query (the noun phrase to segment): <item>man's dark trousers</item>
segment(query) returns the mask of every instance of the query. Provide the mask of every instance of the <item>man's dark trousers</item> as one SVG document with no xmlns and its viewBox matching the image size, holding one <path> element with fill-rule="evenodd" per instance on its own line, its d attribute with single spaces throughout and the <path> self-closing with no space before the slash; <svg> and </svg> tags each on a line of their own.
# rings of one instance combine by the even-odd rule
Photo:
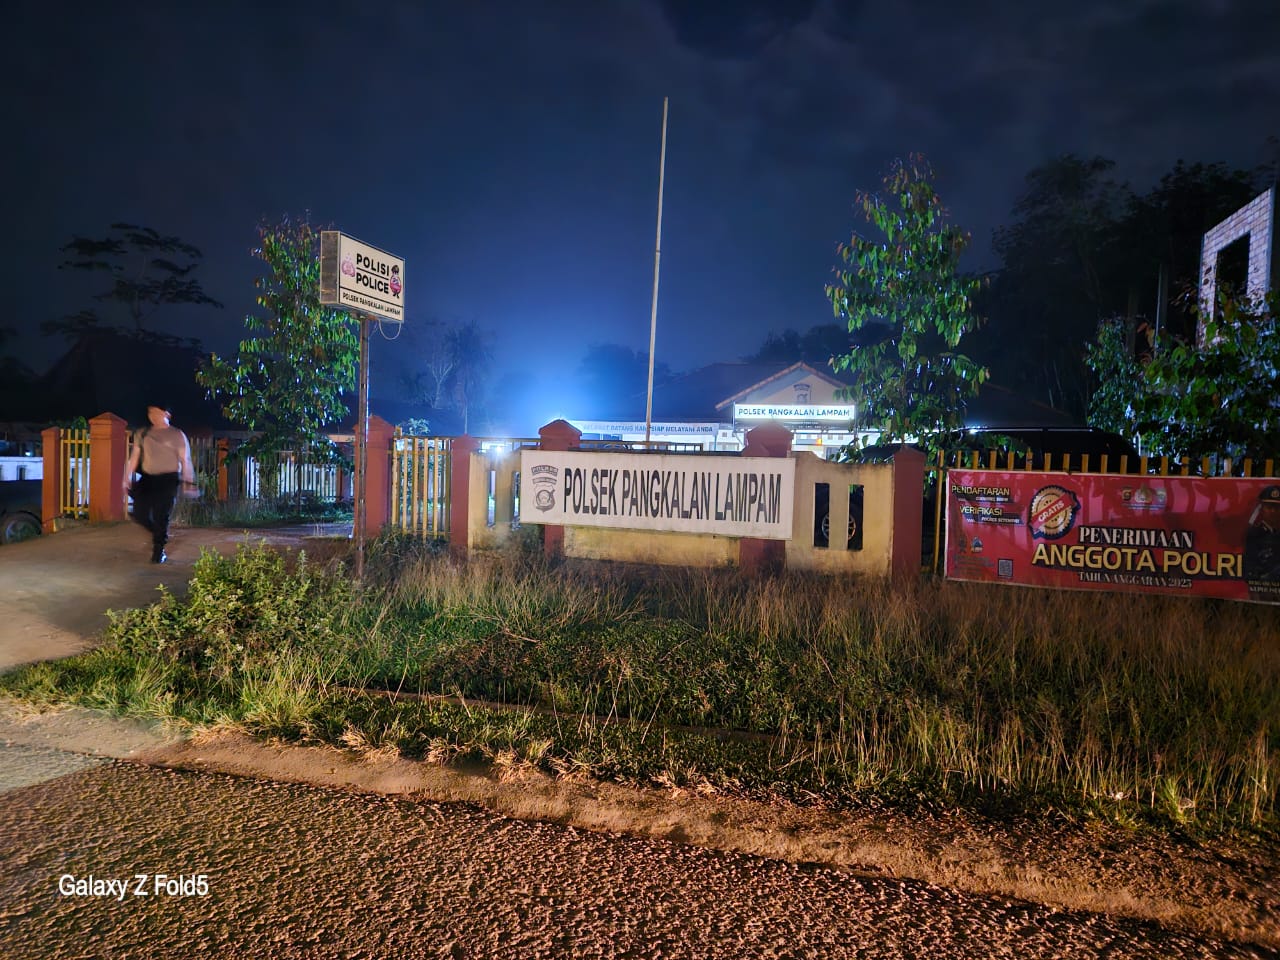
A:
<svg viewBox="0 0 1280 960">
<path fill-rule="evenodd" d="M 143 473 L 133 487 L 133 519 L 151 532 L 153 545 L 153 559 L 160 556 L 167 541 L 171 513 L 175 504 L 181 476 L 175 472 L 163 474 L 151 474 Z"/>
</svg>

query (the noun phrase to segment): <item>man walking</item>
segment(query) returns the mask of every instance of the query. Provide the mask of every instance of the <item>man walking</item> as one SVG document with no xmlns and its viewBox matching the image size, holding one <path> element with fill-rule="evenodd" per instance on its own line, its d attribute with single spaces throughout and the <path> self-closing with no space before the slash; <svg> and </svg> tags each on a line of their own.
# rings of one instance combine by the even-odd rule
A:
<svg viewBox="0 0 1280 960">
<path fill-rule="evenodd" d="M 182 482 L 194 483 L 194 475 L 188 438 L 181 430 L 170 425 L 171 412 L 168 405 L 158 403 L 147 406 L 148 426 L 137 432 L 126 470 L 123 487 L 134 500 L 133 519 L 151 532 L 153 545 L 151 563 L 165 563 L 168 559 L 164 549 L 167 542 L 170 517 Z M 135 483 L 135 474 L 141 475 Z"/>
</svg>

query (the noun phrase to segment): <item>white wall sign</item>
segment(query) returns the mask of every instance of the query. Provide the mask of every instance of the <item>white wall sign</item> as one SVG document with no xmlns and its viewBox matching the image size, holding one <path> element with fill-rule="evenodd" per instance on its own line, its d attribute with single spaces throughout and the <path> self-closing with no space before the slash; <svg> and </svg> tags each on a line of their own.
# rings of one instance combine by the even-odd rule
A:
<svg viewBox="0 0 1280 960">
<path fill-rule="evenodd" d="M 806 405 L 798 404 L 752 404 L 734 403 L 734 421 L 771 420 L 798 422 L 849 422 L 855 419 L 855 404 Z"/>
<path fill-rule="evenodd" d="M 321 303 L 346 307 L 353 310 L 402 322 L 404 318 L 405 280 L 404 260 L 336 231 L 321 231 L 321 264 L 320 297 Z"/>
<path fill-rule="evenodd" d="M 522 450 L 521 459 L 520 522 L 527 523 L 706 533 L 735 537 L 789 539 L 792 535 L 795 465 L 791 458 L 756 458 Z"/>
<path fill-rule="evenodd" d="M 645 421 L 597 421 L 575 420 L 570 422 L 583 433 L 615 435 L 645 434 Z M 652 422 L 650 429 L 651 435 L 714 435 L 720 424 L 708 422 Z"/>
</svg>

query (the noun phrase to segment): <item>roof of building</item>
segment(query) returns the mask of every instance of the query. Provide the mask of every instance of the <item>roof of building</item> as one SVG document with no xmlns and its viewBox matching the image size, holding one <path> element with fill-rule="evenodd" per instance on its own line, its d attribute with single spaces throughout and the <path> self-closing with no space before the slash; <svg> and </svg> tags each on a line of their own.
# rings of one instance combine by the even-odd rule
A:
<svg viewBox="0 0 1280 960">
<path fill-rule="evenodd" d="M 839 388 L 846 385 L 831 374 L 801 362 L 771 361 L 740 361 L 714 363 L 675 377 L 654 387 L 653 416 L 655 420 L 685 422 L 712 422 L 724 420 L 726 409 L 743 397 L 770 386 L 780 387 L 808 376 L 816 376 Z M 627 406 L 615 419 L 643 420 L 645 413 L 645 396 L 641 394 L 632 397 Z"/>
</svg>

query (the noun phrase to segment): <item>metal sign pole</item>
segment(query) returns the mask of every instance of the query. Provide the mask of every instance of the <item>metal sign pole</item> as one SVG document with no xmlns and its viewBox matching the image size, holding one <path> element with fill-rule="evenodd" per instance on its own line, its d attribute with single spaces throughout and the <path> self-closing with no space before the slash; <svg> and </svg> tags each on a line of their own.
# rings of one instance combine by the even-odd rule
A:
<svg viewBox="0 0 1280 960">
<path fill-rule="evenodd" d="M 362 582 L 364 573 L 367 463 L 368 415 L 368 384 L 369 342 L 368 319 L 364 314 L 356 313 L 359 326 L 359 363 L 357 393 L 357 421 L 355 433 L 356 453 L 354 502 L 353 506 L 354 536 L 356 549 L 355 566 L 355 578 L 358 583 Z"/>
<path fill-rule="evenodd" d="M 656 322 L 662 226 L 662 214 L 667 128 L 668 98 L 664 96 L 658 195 L 658 204 L 651 313 L 651 324 L 649 344 L 648 373 L 646 401 L 645 442 L 647 450 L 651 439 L 653 386 L 654 376 L 654 355 L 656 339 Z"/>
<path fill-rule="evenodd" d="M 347 310 L 359 326 L 359 345 L 357 397 L 357 421 L 354 433 L 355 459 L 353 499 L 353 537 L 355 548 L 354 580 L 358 583 L 363 580 L 368 519 L 367 493 L 369 408 L 369 323 L 376 318 L 384 316 L 397 322 L 403 322 L 404 260 L 334 230 L 320 232 L 320 258 L 319 299 L 321 304 Z"/>
</svg>

